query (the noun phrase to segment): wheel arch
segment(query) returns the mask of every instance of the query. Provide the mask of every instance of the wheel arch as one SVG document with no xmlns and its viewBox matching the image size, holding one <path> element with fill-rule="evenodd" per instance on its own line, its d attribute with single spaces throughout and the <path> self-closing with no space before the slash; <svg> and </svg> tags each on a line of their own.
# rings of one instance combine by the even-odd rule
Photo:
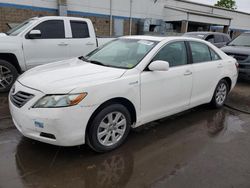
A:
<svg viewBox="0 0 250 188">
<path fill-rule="evenodd" d="M 0 53 L 0 59 L 3 60 L 7 61 L 13 65 L 15 67 L 19 74 L 23 72 L 22 71 L 17 58 L 15 54 L 9 53 Z"/>
<path fill-rule="evenodd" d="M 131 116 L 132 124 L 136 123 L 137 119 L 137 115 L 135 107 L 133 103 L 129 100 L 125 98 L 121 97 L 116 97 L 118 98 L 113 98 L 108 100 L 100 105 L 92 114 L 87 124 L 86 131 L 85 131 L 87 135 L 90 126 L 95 116 L 102 110 L 106 107 L 112 104 L 121 104 L 125 106 L 128 110 Z"/>
<path fill-rule="evenodd" d="M 229 87 L 229 92 L 232 88 L 232 81 L 230 77 L 225 77 L 220 80 L 225 80 L 227 83 Z"/>
</svg>

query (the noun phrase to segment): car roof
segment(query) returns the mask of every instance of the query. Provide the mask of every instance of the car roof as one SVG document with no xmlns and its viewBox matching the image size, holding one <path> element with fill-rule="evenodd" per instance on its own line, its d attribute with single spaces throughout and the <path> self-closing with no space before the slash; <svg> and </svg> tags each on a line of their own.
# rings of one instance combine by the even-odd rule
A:
<svg viewBox="0 0 250 188">
<path fill-rule="evenodd" d="M 168 36 L 164 37 L 166 36 L 159 37 L 161 36 L 156 36 L 140 35 L 134 35 L 130 36 L 124 36 L 119 38 L 126 39 L 130 39 L 145 40 L 155 41 L 159 42 L 164 41 L 168 41 L 181 39 L 190 41 L 191 40 L 195 40 L 190 38 L 191 37 L 179 36 Z M 202 41 L 204 40 L 198 39 L 194 39 L 198 41 Z"/>
<path fill-rule="evenodd" d="M 228 36 L 229 35 L 224 33 L 218 32 L 188 32 L 183 35 L 187 34 L 191 34 L 204 35 L 216 34 L 220 35 L 224 35 Z"/>
</svg>

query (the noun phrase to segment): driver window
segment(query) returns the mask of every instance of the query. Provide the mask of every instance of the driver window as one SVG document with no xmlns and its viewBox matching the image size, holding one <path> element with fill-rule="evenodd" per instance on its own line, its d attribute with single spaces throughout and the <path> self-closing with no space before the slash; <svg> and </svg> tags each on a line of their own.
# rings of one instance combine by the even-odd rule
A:
<svg viewBox="0 0 250 188">
<path fill-rule="evenodd" d="M 49 20 L 41 23 L 34 28 L 32 29 L 35 30 L 40 30 L 42 35 L 40 39 L 60 39 L 65 38 L 65 37 L 64 20 Z"/>
<path fill-rule="evenodd" d="M 184 42 L 174 42 L 170 44 L 169 44 L 162 48 L 154 58 L 153 61 L 159 60 L 166 61 L 168 62 L 170 67 L 180 66 L 182 65 L 186 65 L 188 61 L 187 60 L 187 53 L 186 46 Z"/>
</svg>

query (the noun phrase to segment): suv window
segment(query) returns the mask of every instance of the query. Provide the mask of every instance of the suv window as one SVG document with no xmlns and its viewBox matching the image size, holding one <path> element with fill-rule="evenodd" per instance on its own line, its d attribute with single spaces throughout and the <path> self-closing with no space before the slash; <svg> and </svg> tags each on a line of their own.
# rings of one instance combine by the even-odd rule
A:
<svg viewBox="0 0 250 188">
<path fill-rule="evenodd" d="M 207 36 L 207 38 L 205 40 L 211 43 L 214 43 L 215 42 L 214 35 L 211 35 Z"/>
<path fill-rule="evenodd" d="M 230 40 L 228 37 L 223 35 L 224 42 L 229 42 Z"/>
<path fill-rule="evenodd" d="M 198 42 L 189 42 L 190 44 L 191 49 L 192 53 L 193 63 L 198 63 L 211 61 L 211 57 L 209 47 L 205 44 Z"/>
<path fill-rule="evenodd" d="M 70 21 L 71 28 L 72 32 L 72 37 L 75 38 L 87 38 L 89 37 L 89 33 L 88 26 L 86 22 L 78 21 Z"/>
<path fill-rule="evenodd" d="M 219 43 L 224 42 L 223 36 L 221 35 L 217 35 L 219 34 L 215 35 L 215 43 Z"/>
<path fill-rule="evenodd" d="M 170 44 L 169 44 L 162 48 L 154 58 L 153 61 L 160 60 L 166 61 L 169 62 L 169 66 L 171 67 L 183 65 L 187 64 L 187 53 L 186 46 L 184 42 L 174 42 Z"/>
<path fill-rule="evenodd" d="M 40 30 L 41 32 L 41 39 L 54 39 L 65 38 L 65 37 L 64 20 L 49 20 L 41 23 L 34 28 L 32 29 L 35 30 Z"/>
</svg>

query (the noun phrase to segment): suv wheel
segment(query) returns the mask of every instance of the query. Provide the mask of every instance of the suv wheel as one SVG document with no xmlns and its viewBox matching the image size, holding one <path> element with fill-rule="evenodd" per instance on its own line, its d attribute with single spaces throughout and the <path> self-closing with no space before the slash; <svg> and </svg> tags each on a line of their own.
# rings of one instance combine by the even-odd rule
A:
<svg viewBox="0 0 250 188">
<path fill-rule="evenodd" d="M 224 105 L 227 98 L 228 93 L 229 91 L 229 87 L 227 82 L 225 81 L 227 80 L 221 80 L 218 84 L 215 90 L 213 98 L 211 102 L 212 106 L 216 108 L 220 108 Z"/>
<path fill-rule="evenodd" d="M 89 146 L 93 149 L 98 152 L 106 152 L 112 150 L 116 148 L 122 144 L 126 138 L 129 132 L 131 123 L 131 117 L 129 112 L 126 107 L 120 104 L 114 104 L 109 106 L 108 106 L 99 112 L 94 118 L 91 124 L 87 134 L 87 139 Z"/>
<path fill-rule="evenodd" d="M 3 60 L 0 60 L 0 93 L 4 92 L 8 92 L 17 78 L 18 77 L 18 73 L 16 69 L 12 64 L 7 61 Z"/>
</svg>

